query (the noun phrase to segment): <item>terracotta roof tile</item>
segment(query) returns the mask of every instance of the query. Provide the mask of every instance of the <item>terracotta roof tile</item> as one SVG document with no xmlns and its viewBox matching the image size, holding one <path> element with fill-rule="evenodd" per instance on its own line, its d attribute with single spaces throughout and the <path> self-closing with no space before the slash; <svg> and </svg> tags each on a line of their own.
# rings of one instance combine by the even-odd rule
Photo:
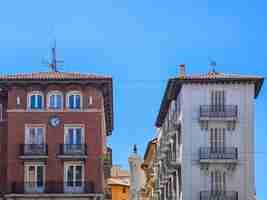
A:
<svg viewBox="0 0 267 200">
<path fill-rule="evenodd" d="M 0 80 L 92 80 L 97 79 L 95 80 L 102 79 L 111 79 L 111 76 L 101 76 L 93 74 L 83 74 L 76 72 L 38 72 L 34 73 L 26 73 L 8 74 L 4 74 L 0 75 Z"/>
<path fill-rule="evenodd" d="M 130 186 L 130 181 L 129 179 L 131 178 L 127 177 L 115 177 L 117 178 L 112 177 L 114 178 L 109 178 L 108 180 L 108 184 L 111 185 L 119 185 L 126 186 Z"/>
<path fill-rule="evenodd" d="M 190 75 L 185 77 L 186 80 L 193 80 L 197 79 L 197 80 L 201 79 L 205 80 L 220 79 L 238 79 L 236 80 L 242 79 L 240 80 L 244 79 L 248 80 L 249 79 L 256 79 L 261 78 L 260 76 L 248 75 L 232 74 L 228 74 L 216 72 L 210 72 L 206 74 L 194 75 Z"/>
</svg>

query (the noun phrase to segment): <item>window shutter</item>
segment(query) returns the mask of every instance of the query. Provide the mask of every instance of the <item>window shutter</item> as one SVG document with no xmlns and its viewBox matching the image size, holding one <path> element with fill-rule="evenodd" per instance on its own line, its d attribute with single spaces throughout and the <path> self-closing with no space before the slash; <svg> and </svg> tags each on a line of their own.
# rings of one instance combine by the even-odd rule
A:
<svg viewBox="0 0 267 200">
<path fill-rule="evenodd" d="M 38 109 L 42 108 L 42 96 L 41 95 L 37 95 L 37 107 Z"/>
</svg>

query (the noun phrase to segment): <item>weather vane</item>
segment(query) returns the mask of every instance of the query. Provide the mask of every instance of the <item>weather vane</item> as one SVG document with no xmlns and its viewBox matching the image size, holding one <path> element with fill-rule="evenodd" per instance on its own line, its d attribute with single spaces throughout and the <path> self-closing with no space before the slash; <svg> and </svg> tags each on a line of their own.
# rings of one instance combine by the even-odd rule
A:
<svg viewBox="0 0 267 200">
<path fill-rule="evenodd" d="M 133 149 L 133 153 L 136 154 L 137 154 L 137 146 L 138 145 L 134 144 Z"/>
<path fill-rule="evenodd" d="M 54 45 L 51 49 L 52 53 L 51 51 L 52 55 L 51 56 L 51 61 L 47 63 L 49 68 L 52 68 L 50 69 L 54 72 L 58 72 L 59 70 L 58 71 L 58 66 L 62 63 L 64 62 L 56 59 L 58 58 L 55 56 L 57 56 L 56 52 L 57 54 L 56 49 L 56 42 L 55 40 Z"/>
</svg>

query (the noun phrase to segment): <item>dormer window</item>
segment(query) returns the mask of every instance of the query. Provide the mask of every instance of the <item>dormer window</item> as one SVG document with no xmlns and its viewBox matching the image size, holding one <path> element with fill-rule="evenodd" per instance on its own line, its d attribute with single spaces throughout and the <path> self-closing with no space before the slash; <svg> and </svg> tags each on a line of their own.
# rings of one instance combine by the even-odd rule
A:
<svg viewBox="0 0 267 200">
<path fill-rule="evenodd" d="M 82 97 L 80 92 L 70 92 L 67 96 L 67 107 L 70 109 L 81 109 L 82 101 Z"/>
<path fill-rule="evenodd" d="M 40 92 L 33 92 L 29 94 L 28 97 L 28 108 L 33 109 L 42 109 L 43 107 L 43 94 Z"/>
<path fill-rule="evenodd" d="M 62 109 L 63 107 L 63 96 L 61 92 L 57 91 L 52 91 L 54 92 L 50 92 L 48 95 L 48 108 L 51 109 Z"/>
</svg>

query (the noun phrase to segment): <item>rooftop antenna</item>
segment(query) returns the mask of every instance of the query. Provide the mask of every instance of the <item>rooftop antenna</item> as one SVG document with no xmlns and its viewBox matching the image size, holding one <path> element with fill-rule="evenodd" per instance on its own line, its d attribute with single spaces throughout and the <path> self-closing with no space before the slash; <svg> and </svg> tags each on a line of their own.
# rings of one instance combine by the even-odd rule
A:
<svg viewBox="0 0 267 200">
<path fill-rule="evenodd" d="M 217 65 L 215 61 L 213 60 L 212 60 L 209 65 L 212 69 L 212 72 L 215 73 L 216 72 L 215 68 Z"/>
<path fill-rule="evenodd" d="M 54 42 L 54 45 L 51 49 L 51 54 L 52 52 L 51 57 L 51 61 L 47 63 L 49 68 L 51 68 L 52 72 L 59 72 L 58 67 L 62 62 L 63 64 L 63 61 L 57 60 L 57 56 L 56 45 L 56 39 Z"/>
</svg>

